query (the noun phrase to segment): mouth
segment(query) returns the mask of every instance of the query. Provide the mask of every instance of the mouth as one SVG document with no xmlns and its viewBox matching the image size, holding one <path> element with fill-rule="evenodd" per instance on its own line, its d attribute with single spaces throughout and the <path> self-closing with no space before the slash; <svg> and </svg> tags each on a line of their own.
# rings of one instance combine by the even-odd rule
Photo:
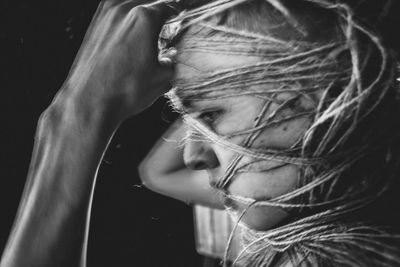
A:
<svg viewBox="0 0 400 267">
<path fill-rule="evenodd" d="M 206 170 L 208 175 L 209 181 L 209 185 L 213 188 L 217 190 L 221 190 L 215 186 L 217 185 L 217 184 L 221 176 L 213 170 L 208 169 Z"/>
<path fill-rule="evenodd" d="M 233 210 L 238 210 L 238 206 L 235 201 L 228 197 L 224 196 L 223 199 L 223 203 L 225 207 Z"/>
</svg>

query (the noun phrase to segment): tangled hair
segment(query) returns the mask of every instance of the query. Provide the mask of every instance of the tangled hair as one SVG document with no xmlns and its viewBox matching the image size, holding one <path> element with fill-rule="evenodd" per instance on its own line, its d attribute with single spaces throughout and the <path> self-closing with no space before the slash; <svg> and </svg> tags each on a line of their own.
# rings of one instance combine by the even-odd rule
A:
<svg viewBox="0 0 400 267">
<path fill-rule="evenodd" d="M 241 75 L 251 72 L 258 73 L 257 79 L 275 79 L 286 83 L 285 76 L 292 75 L 290 82 L 308 77 L 297 89 L 304 95 L 305 89 L 324 90 L 315 109 L 305 113 L 313 119 L 311 125 L 296 145 L 287 151 L 256 151 L 251 149 L 251 141 L 244 148 L 233 145 L 192 120 L 185 119 L 197 130 L 208 138 L 240 153 L 264 160 L 268 159 L 279 160 L 300 166 L 298 189 L 269 201 L 258 201 L 227 195 L 233 199 L 253 205 L 282 207 L 290 211 L 291 217 L 283 224 L 264 233 L 246 229 L 243 236 L 245 247 L 237 260 L 248 266 L 274 266 L 290 261 L 295 266 L 400 266 L 400 220 L 397 216 L 400 200 L 400 119 L 395 116 L 400 113 L 399 76 L 399 43 L 395 38 L 394 25 L 398 25 L 400 5 L 391 1 L 373 0 L 219 0 L 207 3 L 187 0 L 184 4 L 188 9 L 170 23 L 180 21 L 186 30 L 185 39 L 196 38 L 201 35 L 207 40 L 217 32 L 225 31 L 224 38 L 228 40 L 230 35 L 244 35 L 243 46 L 251 38 L 275 51 L 274 58 L 269 54 L 267 64 L 221 72 L 196 83 L 176 81 L 176 88 L 169 95 L 176 106 L 181 98 L 223 97 L 227 94 L 232 96 L 239 81 L 228 73 L 236 70 Z M 281 69 L 272 67 L 282 58 L 290 58 L 283 69 L 293 71 L 279 77 Z M 227 176 L 220 186 L 222 190 L 234 175 L 233 170 L 231 177 Z M 264 53 L 261 46 L 251 52 L 254 53 Z M 249 91 L 248 94 L 262 96 L 260 92 Z M 322 75 L 307 76 L 313 70 Z M 214 92 L 206 91 L 206 86 L 213 86 Z M 238 48 L 229 52 L 245 53 Z M 197 44 L 187 49 L 200 49 Z M 243 84 L 255 82 L 249 78 Z M 325 60 L 335 54 L 334 60 Z M 180 91 L 179 87 L 186 87 L 185 92 Z M 252 130 L 261 128 L 260 123 Z M 226 80 L 231 86 L 226 89 Z M 317 64 L 321 59 L 325 65 Z M 215 43 L 213 49 L 219 49 Z M 268 68 L 269 74 L 262 68 Z"/>
</svg>

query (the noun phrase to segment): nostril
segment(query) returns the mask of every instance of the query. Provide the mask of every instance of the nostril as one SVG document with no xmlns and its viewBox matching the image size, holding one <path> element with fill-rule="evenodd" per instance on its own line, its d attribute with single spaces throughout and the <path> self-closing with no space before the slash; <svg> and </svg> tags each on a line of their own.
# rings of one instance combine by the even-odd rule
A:
<svg viewBox="0 0 400 267">
<path fill-rule="evenodd" d="M 185 164 L 189 169 L 196 170 L 212 169 L 218 166 L 219 162 L 213 149 L 202 142 L 190 142 L 185 145 L 183 157 Z"/>
<path fill-rule="evenodd" d="M 210 180 L 209 183 L 211 187 L 217 189 L 218 182 L 215 180 Z"/>
<path fill-rule="evenodd" d="M 206 169 L 207 167 L 207 166 L 204 162 L 198 161 L 196 162 L 192 165 L 192 168 L 195 170 L 199 170 Z"/>
</svg>

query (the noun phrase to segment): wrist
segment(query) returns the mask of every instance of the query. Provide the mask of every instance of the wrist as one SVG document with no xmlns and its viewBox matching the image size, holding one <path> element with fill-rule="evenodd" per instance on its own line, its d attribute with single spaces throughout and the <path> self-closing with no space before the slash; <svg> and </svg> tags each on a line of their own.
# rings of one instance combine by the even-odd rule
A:
<svg viewBox="0 0 400 267">
<path fill-rule="evenodd" d="M 109 120 L 112 120 L 119 125 L 126 119 L 141 112 L 151 104 L 156 98 L 150 100 L 140 92 L 145 90 L 138 90 L 139 86 L 132 82 L 126 87 L 130 88 L 122 90 L 120 88 L 102 85 L 90 85 L 86 86 L 82 89 L 74 89 L 69 93 L 68 100 L 78 105 L 77 108 L 84 109 L 84 113 L 87 113 L 87 109 L 94 109 L 104 116 Z"/>
<path fill-rule="evenodd" d="M 36 137 L 36 145 L 46 147 L 48 151 L 47 155 L 38 156 L 47 158 L 41 161 L 46 165 L 46 172 L 38 176 L 41 182 L 54 189 L 60 197 L 57 199 L 63 199 L 63 202 L 75 207 L 80 207 L 88 201 L 89 193 L 95 180 L 95 173 L 98 167 L 102 157 L 114 133 L 118 126 L 116 120 L 107 117 L 105 107 L 93 107 L 91 104 L 85 105 L 75 97 L 66 97 L 59 94 L 42 115 L 39 121 Z"/>
<path fill-rule="evenodd" d="M 100 92 L 104 89 L 100 87 L 90 86 L 71 87 L 71 85 L 67 83 L 58 93 L 51 104 L 48 109 L 50 113 L 54 113 L 61 117 L 62 121 L 67 125 L 69 123 L 77 123 L 85 127 L 105 127 L 114 130 L 121 124 L 124 119 L 123 101 L 114 97 L 110 97 L 102 96 Z"/>
</svg>

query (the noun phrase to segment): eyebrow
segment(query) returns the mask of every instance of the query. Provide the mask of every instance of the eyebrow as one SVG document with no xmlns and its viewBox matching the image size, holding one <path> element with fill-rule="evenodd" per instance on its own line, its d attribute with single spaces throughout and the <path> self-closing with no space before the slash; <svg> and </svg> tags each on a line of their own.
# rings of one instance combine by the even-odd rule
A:
<svg viewBox="0 0 400 267">
<path fill-rule="evenodd" d="M 178 106 L 174 104 L 172 104 L 172 109 L 181 115 L 183 115 L 193 113 L 197 111 L 192 105 L 180 105 Z"/>
<path fill-rule="evenodd" d="M 186 99 L 182 99 L 181 101 L 182 103 L 182 107 L 186 112 L 191 113 L 197 110 L 196 109 L 196 108 L 194 104 L 193 105 L 193 100 Z"/>
<path fill-rule="evenodd" d="M 179 105 L 174 105 L 175 110 L 176 110 L 181 113 L 193 113 L 199 110 L 196 108 L 193 102 L 193 100 L 183 98 L 179 97 Z"/>
<path fill-rule="evenodd" d="M 191 66 L 193 65 L 188 64 L 181 60 L 176 60 L 175 66 L 179 64 L 191 69 L 197 72 L 202 73 L 206 73 L 206 71 L 201 69 L 197 67 Z"/>
</svg>

